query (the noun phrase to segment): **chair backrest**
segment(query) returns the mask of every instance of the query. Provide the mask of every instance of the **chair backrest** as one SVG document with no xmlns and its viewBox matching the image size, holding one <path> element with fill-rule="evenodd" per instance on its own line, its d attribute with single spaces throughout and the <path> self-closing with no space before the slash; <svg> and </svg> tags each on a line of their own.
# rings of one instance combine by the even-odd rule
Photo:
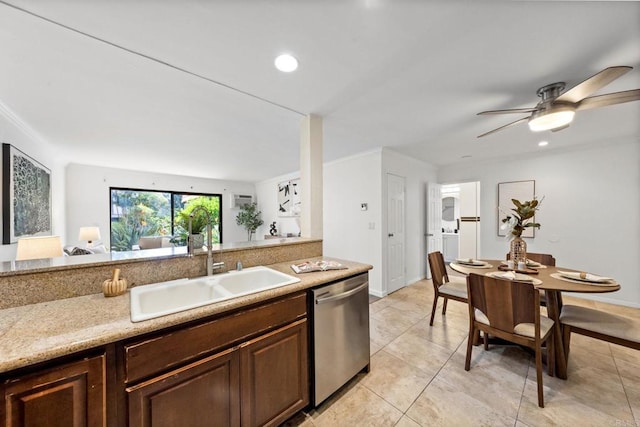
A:
<svg viewBox="0 0 640 427">
<path fill-rule="evenodd" d="M 473 315 L 474 309 L 480 310 L 488 319 L 491 327 L 510 333 L 514 333 L 514 327 L 521 323 L 539 324 L 540 320 L 539 303 L 539 293 L 534 287 L 532 283 L 516 282 L 472 273 L 467 277 L 469 306 L 470 314 Z M 537 334 L 539 335 L 539 325 Z"/>
<path fill-rule="evenodd" d="M 556 261 L 554 257 L 550 254 L 533 253 L 527 252 L 527 258 L 538 263 L 549 266 L 556 266 Z M 506 253 L 506 259 L 509 260 L 510 258 L 510 253 Z"/>
<path fill-rule="evenodd" d="M 150 249 L 161 248 L 163 243 L 163 236 L 143 236 L 139 238 L 138 244 L 141 249 Z"/>
<path fill-rule="evenodd" d="M 446 269 L 444 258 L 441 252 L 437 251 L 428 254 L 428 260 L 431 272 L 432 280 L 434 285 L 439 287 L 445 283 L 449 281 L 448 275 Z"/>
</svg>

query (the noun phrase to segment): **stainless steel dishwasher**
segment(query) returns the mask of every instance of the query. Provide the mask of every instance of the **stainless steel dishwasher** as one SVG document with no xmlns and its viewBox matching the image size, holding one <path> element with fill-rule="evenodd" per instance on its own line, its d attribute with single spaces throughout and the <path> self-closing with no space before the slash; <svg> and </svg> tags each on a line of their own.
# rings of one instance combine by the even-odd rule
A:
<svg viewBox="0 0 640 427">
<path fill-rule="evenodd" d="M 368 371 L 370 363 L 368 273 L 364 273 L 354 277 L 313 290 L 313 325 L 314 369 L 314 407 L 318 405 L 363 369 Z"/>
</svg>

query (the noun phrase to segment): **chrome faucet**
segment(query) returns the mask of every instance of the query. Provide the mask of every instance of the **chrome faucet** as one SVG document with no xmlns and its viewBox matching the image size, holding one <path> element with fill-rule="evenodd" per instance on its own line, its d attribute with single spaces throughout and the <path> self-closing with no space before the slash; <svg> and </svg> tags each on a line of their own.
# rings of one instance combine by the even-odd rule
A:
<svg viewBox="0 0 640 427">
<path fill-rule="evenodd" d="M 195 214 L 200 210 L 205 211 L 207 223 L 206 229 L 207 237 L 207 276 L 212 276 L 214 268 L 219 270 L 224 266 L 224 262 L 215 263 L 213 262 L 212 245 L 212 229 L 211 216 L 209 212 L 205 207 L 200 205 L 195 207 L 192 211 L 189 216 L 188 229 L 188 233 L 187 256 L 193 257 L 195 248 L 193 247 L 192 230 L 192 221 Z"/>
</svg>

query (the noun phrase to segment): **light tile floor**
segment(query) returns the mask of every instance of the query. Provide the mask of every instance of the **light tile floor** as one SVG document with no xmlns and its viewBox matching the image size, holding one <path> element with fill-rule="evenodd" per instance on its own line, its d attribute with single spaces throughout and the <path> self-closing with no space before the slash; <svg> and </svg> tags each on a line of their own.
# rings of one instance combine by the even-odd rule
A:
<svg viewBox="0 0 640 427">
<path fill-rule="evenodd" d="M 431 281 L 422 280 L 370 304 L 371 336 L 371 371 L 367 374 L 360 374 L 319 407 L 306 413 L 301 413 L 287 422 L 286 426 L 477 426 L 481 425 L 500 426 L 640 426 L 640 352 L 575 334 L 572 338 L 567 381 L 543 375 L 545 408 L 538 408 L 535 376 L 535 362 L 530 354 L 516 346 L 490 347 L 489 352 L 474 346 L 470 372 L 464 370 L 468 321 L 467 305 L 449 301 L 446 317 L 441 315 L 441 299 L 433 327 L 428 326 L 433 297 Z M 564 296 L 565 303 L 581 304 L 640 318 L 640 310 Z"/>
</svg>

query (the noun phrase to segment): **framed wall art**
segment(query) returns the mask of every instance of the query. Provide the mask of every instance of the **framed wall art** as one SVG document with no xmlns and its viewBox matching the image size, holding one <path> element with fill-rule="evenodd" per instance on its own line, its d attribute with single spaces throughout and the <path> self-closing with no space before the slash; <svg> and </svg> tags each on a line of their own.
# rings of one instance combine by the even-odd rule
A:
<svg viewBox="0 0 640 427">
<path fill-rule="evenodd" d="M 300 179 L 296 179 L 278 183 L 278 216 L 283 217 L 295 217 L 300 216 L 301 205 L 300 188 Z"/>
<path fill-rule="evenodd" d="M 51 209 L 51 174 L 50 170 L 12 145 L 2 143 L 2 236 L 3 244 L 15 243 L 18 238 L 39 235 L 50 235 L 52 230 Z"/>
<path fill-rule="evenodd" d="M 498 236 L 507 236 L 508 230 L 501 230 L 502 220 L 508 215 L 512 213 L 512 209 L 515 207 L 511 199 L 515 199 L 522 202 L 532 200 L 535 195 L 535 180 L 528 180 L 524 181 L 519 181 L 498 183 L 498 222 L 497 226 L 498 232 Z M 535 229 L 531 226 L 530 228 L 526 228 L 522 234 L 522 237 L 535 237 Z"/>
</svg>

